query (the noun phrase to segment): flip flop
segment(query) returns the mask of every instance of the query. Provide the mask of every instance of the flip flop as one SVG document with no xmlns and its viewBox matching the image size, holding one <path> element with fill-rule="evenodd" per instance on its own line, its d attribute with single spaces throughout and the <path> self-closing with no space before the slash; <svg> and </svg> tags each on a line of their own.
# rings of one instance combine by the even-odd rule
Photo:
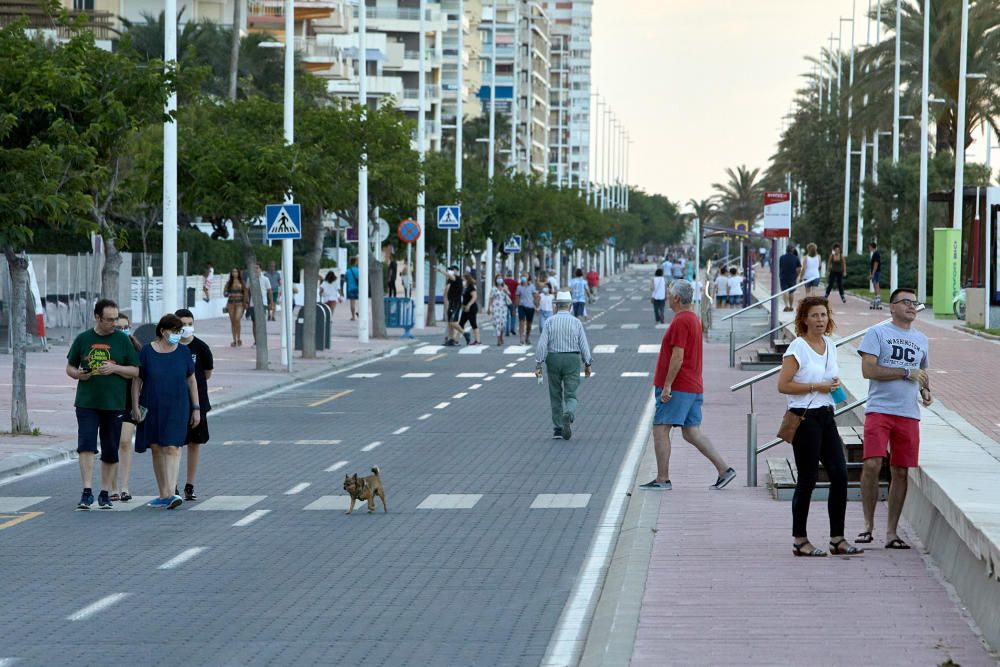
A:
<svg viewBox="0 0 1000 667">
<path fill-rule="evenodd" d="M 891 549 L 906 550 L 911 549 L 911 546 L 907 544 L 900 539 L 896 538 L 888 542 L 885 546 L 886 549 Z"/>
<path fill-rule="evenodd" d="M 869 543 L 873 542 L 873 535 L 871 531 L 866 531 L 859 534 L 855 540 L 855 542 L 862 543 Z"/>
</svg>

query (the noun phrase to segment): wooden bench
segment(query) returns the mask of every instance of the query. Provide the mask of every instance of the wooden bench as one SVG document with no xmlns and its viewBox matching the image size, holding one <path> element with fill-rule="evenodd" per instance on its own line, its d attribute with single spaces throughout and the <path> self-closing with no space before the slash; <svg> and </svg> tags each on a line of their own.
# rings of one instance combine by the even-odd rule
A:
<svg viewBox="0 0 1000 667">
<path fill-rule="evenodd" d="M 848 477 L 848 500 L 860 500 L 860 482 L 863 465 L 863 426 L 842 426 L 837 428 L 844 443 Z M 773 457 L 766 459 L 768 470 L 768 487 L 772 496 L 778 500 L 791 500 L 797 481 L 797 469 L 793 458 Z M 813 500 L 824 500 L 828 497 L 829 487 L 829 480 L 821 464 L 817 479 L 817 484 L 812 496 Z M 887 496 L 889 480 L 889 465 L 884 461 L 880 475 L 879 499 L 884 500 Z"/>
</svg>

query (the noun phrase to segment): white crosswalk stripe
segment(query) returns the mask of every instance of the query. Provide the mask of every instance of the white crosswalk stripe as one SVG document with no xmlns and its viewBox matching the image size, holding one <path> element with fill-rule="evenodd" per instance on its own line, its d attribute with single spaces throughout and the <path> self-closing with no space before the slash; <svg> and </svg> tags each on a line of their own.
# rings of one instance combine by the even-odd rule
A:
<svg viewBox="0 0 1000 667">
<path fill-rule="evenodd" d="M 433 494 L 428 496 L 418 505 L 417 509 L 473 509 L 482 497 L 482 494 Z"/>
<path fill-rule="evenodd" d="M 49 499 L 51 497 L 0 497 L 0 512 L 18 512 L 26 508 Z"/>
<path fill-rule="evenodd" d="M 620 377 L 633 378 L 640 378 L 640 377 L 644 378 L 649 376 L 649 372 L 622 372 Z"/>
<path fill-rule="evenodd" d="M 520 355 L 525 354 L 530 352 L 533 346 L 527 345 L 509 345 L 504 349 L 504 354 L 513 354 Z"/>
<path fill-rule="evenodd" d="M 431 373 L 407 373 L 402 375 L 402 378 L 419 379 L 423 379 L 432 377 L 435 374 Z"/>
<path fill-rule="evenodd" d="M 637 329 L 639 328 L 639 324 L 637 323 L 627 323 L 621 325 L 621 329 Z"/>
<path fill-rule="evenodd" d="M 592 351 L 595 354 L 611 354 L 616 352 L 618 345 L 608 344 L 604 344 L 595 346 Z"/>
<path fill-rule="evenodd" d="M 433 345 L 425 345 L 415 349 L 413 354 L 420 355 L 433 355 L 439 353 L 440 349 L 441 350 L 445 348 L 443 346 Z"/>
<path fill-rule="evenodd" d="M 586 327 L 591 330 L 600 330 L 605 329 L 607 325 L 604 323 L 596 323 L 592 324 L 587 324 Z"/>
<path fill-rule="evenodd" d="M 660 346 L 653 344 L 641 344 L 638 349 L 638 353 L 643 354 L 658 354 L 660 350 Z"/>
<path fill-rule="evenodd" d="M 459 354 L 473 355 L 485 353 L 489 346 L 480 344 L 480 345 L 467 346 L 459 350 Z"/>
<path fill-rule="evenodd" d="M 586 508 L 592 495 L 590 494 L 538 494 L 530 505 L 530 509 L 582 508 Z"/>
<path fill-rule="evenodd" d="M 211 497 L 205 500 L 198 501 L 190 510 L 194 511 L 242 511 L 264 500 L 268 496 L 220 496 Z"/>
<path fill-rule="evenodd" d="M 484 372 L 464 372 L 456 375 L 457 378 L 482 378 L 488 374 Z"/>
<path fill-rule="evenodd" d="M 348 379 L 369 379 L 379 377 L 382 373 L 356 373 L 348 376 Z"/>
</svg>

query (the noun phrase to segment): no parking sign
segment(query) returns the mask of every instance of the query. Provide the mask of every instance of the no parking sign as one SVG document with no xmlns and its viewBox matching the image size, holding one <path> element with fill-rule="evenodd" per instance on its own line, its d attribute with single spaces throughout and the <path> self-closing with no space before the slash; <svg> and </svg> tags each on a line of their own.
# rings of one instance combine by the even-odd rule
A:
<svg viewBox="0 0 1000 667">
<path fill-rule="evenodd" d="M 405 243 L 414 243 L 419 239 L 421 232 L 420 228 L 416 221 L 409 219 L 405 219 L 398 225 L 397 234 L 400 240 Z"/>
</svg>

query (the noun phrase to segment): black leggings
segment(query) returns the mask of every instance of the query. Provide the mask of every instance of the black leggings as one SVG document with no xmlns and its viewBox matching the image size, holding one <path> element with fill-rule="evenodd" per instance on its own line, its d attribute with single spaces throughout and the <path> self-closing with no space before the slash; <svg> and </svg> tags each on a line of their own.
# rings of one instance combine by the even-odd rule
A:
<svg viewBox="0 0 1000 667">
<path fill-rule="evenodd" d="M 828 298 L 836 283 L 836 285 L 840 296 L 844 299 L 844 287 L 843 282 L 844 274 L 840 272 L 831 272 L 829 273 L 825 295 Z"/>
<path fill-rule="evenodd" d="M 469 323 L 474 331 L 478 329 L 477 320 L 478 308 L 475 306 L 471 306 L 468 311 L 463 311 L 459 320 L 459 326 L 464 329 L 465 324 Z"/>
<path fill-rule="evenodd" d="M 808 409 L 792 409 L 797 414 L 805 413 L 805 418 L 798 428 L 792 443 L 797 471 L 797 482 L 792 502 L 793 524 L 793 537 L 800 538 L 808 536 L 806 528 L 812 493 L 817 480 L 818 465 L 821 461 L 830 481 L 828 504 L 831 537 L 844 535 L 844 528 L 847 498 L 847 469 L 842 441 L 837 430 L 832 409 L 828 408 Z"/>
</svg>

